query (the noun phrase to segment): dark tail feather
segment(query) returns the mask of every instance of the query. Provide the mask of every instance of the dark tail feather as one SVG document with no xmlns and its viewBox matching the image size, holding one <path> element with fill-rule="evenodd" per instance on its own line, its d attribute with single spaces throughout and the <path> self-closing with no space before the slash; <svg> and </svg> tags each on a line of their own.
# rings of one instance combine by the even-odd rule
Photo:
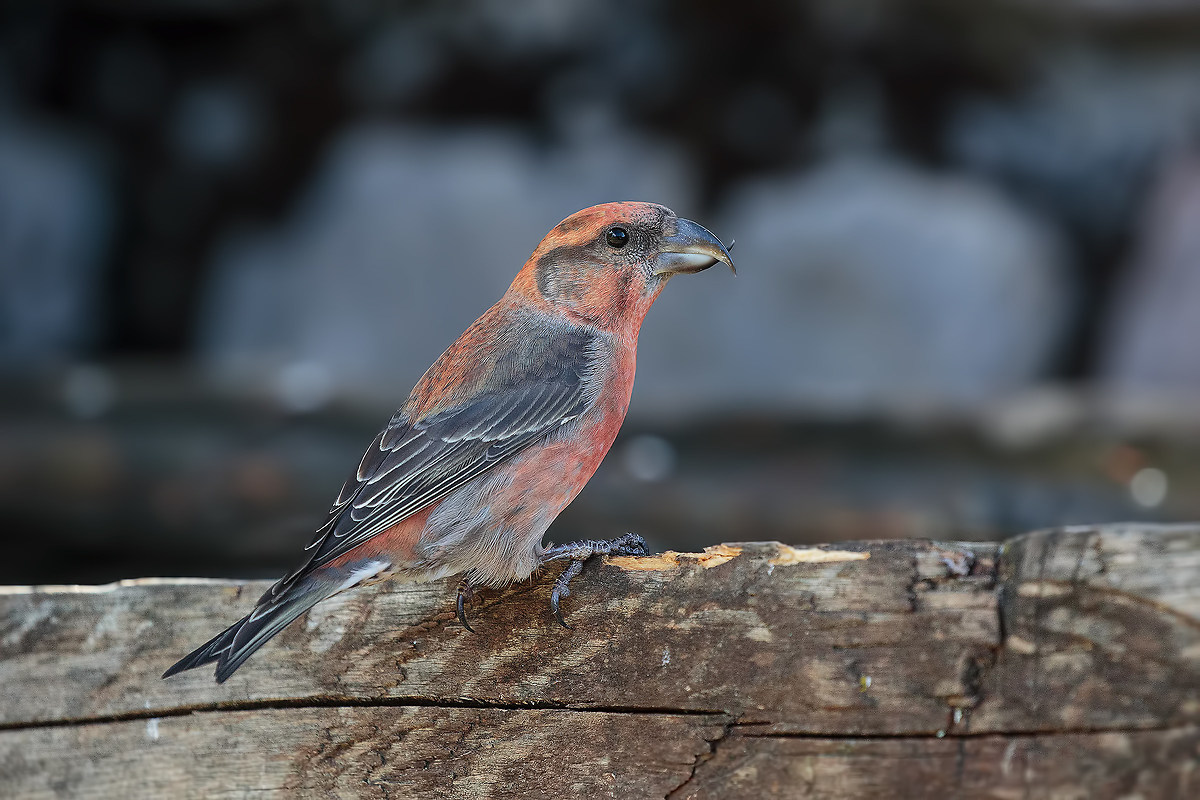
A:
<svg viewBox="0 0 1200 800">
<path fill-rule="evenodd" d="M 167 669 L 162 676 L 163 680 L 174 675 L 218 660 L 221 654 L 227 650 L 238 630 L 249 619 L 248 615 L 223 631 Z"/>
<path fill-rule="evenodd" d="M 240 620 L 170 667 L 161 675 L 164 679 L 181 672 L 215 662 L 217 666 L 215 673 L 217 683 L 222 683 L 240 667 L 255 651 L 285 627 L 318 602 L 328 595 L 321 590 L 311 590 L 302 594 L 277 598 L 275 604 L 265 603 L 256 608 L 254 612 Z"/>
</svg>

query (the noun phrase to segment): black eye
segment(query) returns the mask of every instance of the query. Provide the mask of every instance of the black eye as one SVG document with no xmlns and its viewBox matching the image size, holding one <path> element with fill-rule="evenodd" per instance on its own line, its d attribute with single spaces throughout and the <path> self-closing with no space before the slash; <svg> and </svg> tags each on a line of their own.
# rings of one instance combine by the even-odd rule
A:
<svg viewBox="0 0 1200 800">
<path fill-rule="evenodd" d="M 625 246 L 629 238 L 627 231 L 621 227 L 612 227 L 606 233 L 606 241 L 611 247 L 619 249 Z"/>
</svg>

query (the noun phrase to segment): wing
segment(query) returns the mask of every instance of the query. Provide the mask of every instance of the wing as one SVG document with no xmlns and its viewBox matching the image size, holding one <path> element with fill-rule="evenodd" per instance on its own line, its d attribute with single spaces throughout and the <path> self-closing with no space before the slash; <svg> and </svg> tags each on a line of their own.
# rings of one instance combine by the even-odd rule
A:
<svg viewBox="0 0 1200 800">
<path fill-rule="evenodd" d="M 467 401 L 414 420 L 402 408 L 371 443 L 354 474 L 345 483 L 326 520 L 306 549 L 312 551 L 306 563 L 267 592 L 276 596 L 304 576 L 448 494 L 588 411 L 599 393 L 598 381 L 593 378 L 595 360 L 605 343 L 601 334 L 579 327 L 543 336 L 546 341 L 522 348 L 521 356 L 493 372 L 488 390 Z"/>
</svg>

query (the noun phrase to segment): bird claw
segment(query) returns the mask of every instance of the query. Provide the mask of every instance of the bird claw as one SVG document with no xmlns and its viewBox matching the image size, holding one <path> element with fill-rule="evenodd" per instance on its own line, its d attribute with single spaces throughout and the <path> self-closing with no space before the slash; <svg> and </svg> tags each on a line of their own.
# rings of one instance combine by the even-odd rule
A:
<svg viewBox="0 0 1200 800">
<path fill-rule="evenodd" d="M 465 603 L 473 603 L 475 595 L 474 590 L 465 576 L 460 582 L 457 589 L 456 609 L 458 618 L 466 630 L 472 633 L 475 633 L 474 629 L 469 625 L 465 612 Z"/>
<path fill-rule="evenodd" d="M 569 582 L 582 571 L 585 562 L 594 555 L 641 556 L 647 554 L 647 547 L 643 537 L 633 533 L 627 533 L 622 536 L 611 540 L 587 540 L 549 548 L 543 553 L 542 564 L 555 560 L 568 559 L 572 561 L 556 580 L 551 596 L 551 607 L 558 622 L 566 629 L 573 629 L 563 618 L 559 600 L 570 595 Z"/>
<path fill-rule="evenodd" d="M 573 560 L 557 579 L 551 595 L 551 606 L 555 616 L 560 625 L 567 629 L 573 629 L 563 618 L 559 600 L 570 595 L 569 582 L 582 571 L 584 560 Z"/>
</svg>

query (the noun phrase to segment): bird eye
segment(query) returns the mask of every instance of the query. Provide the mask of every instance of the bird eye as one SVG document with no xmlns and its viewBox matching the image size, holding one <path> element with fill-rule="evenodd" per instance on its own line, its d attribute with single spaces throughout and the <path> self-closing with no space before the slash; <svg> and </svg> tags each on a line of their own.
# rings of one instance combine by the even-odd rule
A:
<svg viewBox="0 0 1200 800">
<path fill-rule="evenodd" d="M 611 247 L 619 249 L 625 246 L 629 238 L 627 231 L 621 227 L 612 227 L 606 233 L 606 241 Z"/>
</svg>

